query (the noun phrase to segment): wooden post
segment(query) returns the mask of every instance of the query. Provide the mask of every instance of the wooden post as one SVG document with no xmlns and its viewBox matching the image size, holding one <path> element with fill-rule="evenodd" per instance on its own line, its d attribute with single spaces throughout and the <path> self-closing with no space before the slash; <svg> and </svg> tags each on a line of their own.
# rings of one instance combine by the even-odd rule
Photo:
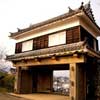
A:
<svg viewBox="0 0 100 100">
<path fill-rule="evenodd" d="M 21 67 L 17 67 L 17 69 L 15 81 L 15 85 L 14 90 L 15 88 L 15 93 L 20 93 L 21 89 L 20 91 L 21 87 L 20 88 L 21 83 Z"/>
<path fill-rule="evenodd" d="M 81 64 L 71 63 L 70 66 L 70 100 L 86 100 L 86 74 L 83 64 Z"/>
<path fill-rule="evenodd" d="M 78 99 L 77 94 L 77 67 L 76 63 L 71 63 L 70 66 L 70 100 L 78 100 L 77 97 Z"/>
</svg>

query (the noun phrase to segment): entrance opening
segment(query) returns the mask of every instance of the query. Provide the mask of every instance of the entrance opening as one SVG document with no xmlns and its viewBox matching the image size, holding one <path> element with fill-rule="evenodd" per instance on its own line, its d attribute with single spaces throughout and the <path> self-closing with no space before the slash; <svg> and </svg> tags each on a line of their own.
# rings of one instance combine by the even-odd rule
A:
<svg viewBox="0 0 100 100">
<path fill-rule="evenodd" d="M 53 73 L 53 92 L 58 94 L 69 95 L 69 91 L 70 81 L 70 77 L 69 72 L 71 71 L 67 70 L 54 70 Z"/>
<path fill-rule="evenodd" d="M 69 72 L 69 66 L 68 64 L 64 65 L 63 64 L 61 65 L 50 65 L 42 66 L 30 67 L 30 73 L 32 76 L 32 92 L 35 93 L 50 93 L 59 94 L 57 95 L 61 94 L 65 95 L 69 95 L 69 83 L 70 85 L 69 78 L 70 80 L 69 75 L 70 70 Z"/>
</svg>

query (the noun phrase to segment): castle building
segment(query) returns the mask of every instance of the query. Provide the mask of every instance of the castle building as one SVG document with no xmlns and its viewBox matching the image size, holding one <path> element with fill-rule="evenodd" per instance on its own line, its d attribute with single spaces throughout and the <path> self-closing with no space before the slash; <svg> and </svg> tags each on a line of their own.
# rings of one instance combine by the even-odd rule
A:
<svg viewBox="0 0 100 100">
<path fill-rule="evenodd" d="M 100 36 L 100 29 L 96 23 L 89 3 L 85 5 L 84 6 L 83 2 L 79 8 L 74 10 L 70 8 L 69 7 L 69 12 L 51 19 L 30 26 L 30 27 L 23 29 L 18 29 L 18 31 L 14 33 L 11 33 L 10 37 L 16 40 L 17 41 L 15 49 L 15 54 L 7 57 L 10 61 L 12 61 L 17 70 L 16 76 L 15 87 L 15 93 L 32 93 L 45 92 L 52 93 L 53 91 L 53 70 L 69 70 L 70 72 L 70 89 L 69 100 L 87 100 L 87 98 L 98 98 L 100 97 L 100 89 L 98 89 L 99 85 L 98 81 L 99 77 L 96 76 L 100 74 L 98 70 L 99 66 L 98 61 L 100 58 L 100 54 L 98 48 L 98 42 L 97 37 Z"/>
</svg>

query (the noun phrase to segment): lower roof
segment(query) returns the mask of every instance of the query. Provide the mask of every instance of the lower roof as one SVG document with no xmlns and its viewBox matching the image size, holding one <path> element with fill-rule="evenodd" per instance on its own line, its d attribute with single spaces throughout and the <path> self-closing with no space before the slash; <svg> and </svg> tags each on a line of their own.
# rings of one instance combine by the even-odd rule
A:
<svg viewBox="0 0 100 100">
<path fill-rule="evenodd" d="M 100 58 L 100 53 L 96 52 L 97 51 L 92 50 L 86 46 L 85 42 L 83 41 L 81 42 L 79 42 L 70 44 L 57 46 L 43 49 L 31 51 L 20 53 L 8 56 L 7 59 L 13 61 L 25 60 L 26 58 L 26 60 L 29 59 L 41 58 L 45 58 L 55 56 L 61 56 L 70 55 L 76 53 L 89 53 L 94 56 Z"/>
</svg>

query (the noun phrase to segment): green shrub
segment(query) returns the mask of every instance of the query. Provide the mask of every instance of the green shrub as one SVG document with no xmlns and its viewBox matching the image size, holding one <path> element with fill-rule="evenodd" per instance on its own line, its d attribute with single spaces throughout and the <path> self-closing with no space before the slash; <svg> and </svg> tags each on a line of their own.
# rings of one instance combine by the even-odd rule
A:
<svg viewBox="0 0 100 100">
<path fill-rule="evenodd" d="M 4 89 L 5 88 L 8 92 L 12 92 L 14 90 L 14 86 L 15 76 L 10 74 L 5 73 L 1 75 L 5 76 L 0 80 L 0 84 L 1 90 L 3 88 Z"/>
</svg>

